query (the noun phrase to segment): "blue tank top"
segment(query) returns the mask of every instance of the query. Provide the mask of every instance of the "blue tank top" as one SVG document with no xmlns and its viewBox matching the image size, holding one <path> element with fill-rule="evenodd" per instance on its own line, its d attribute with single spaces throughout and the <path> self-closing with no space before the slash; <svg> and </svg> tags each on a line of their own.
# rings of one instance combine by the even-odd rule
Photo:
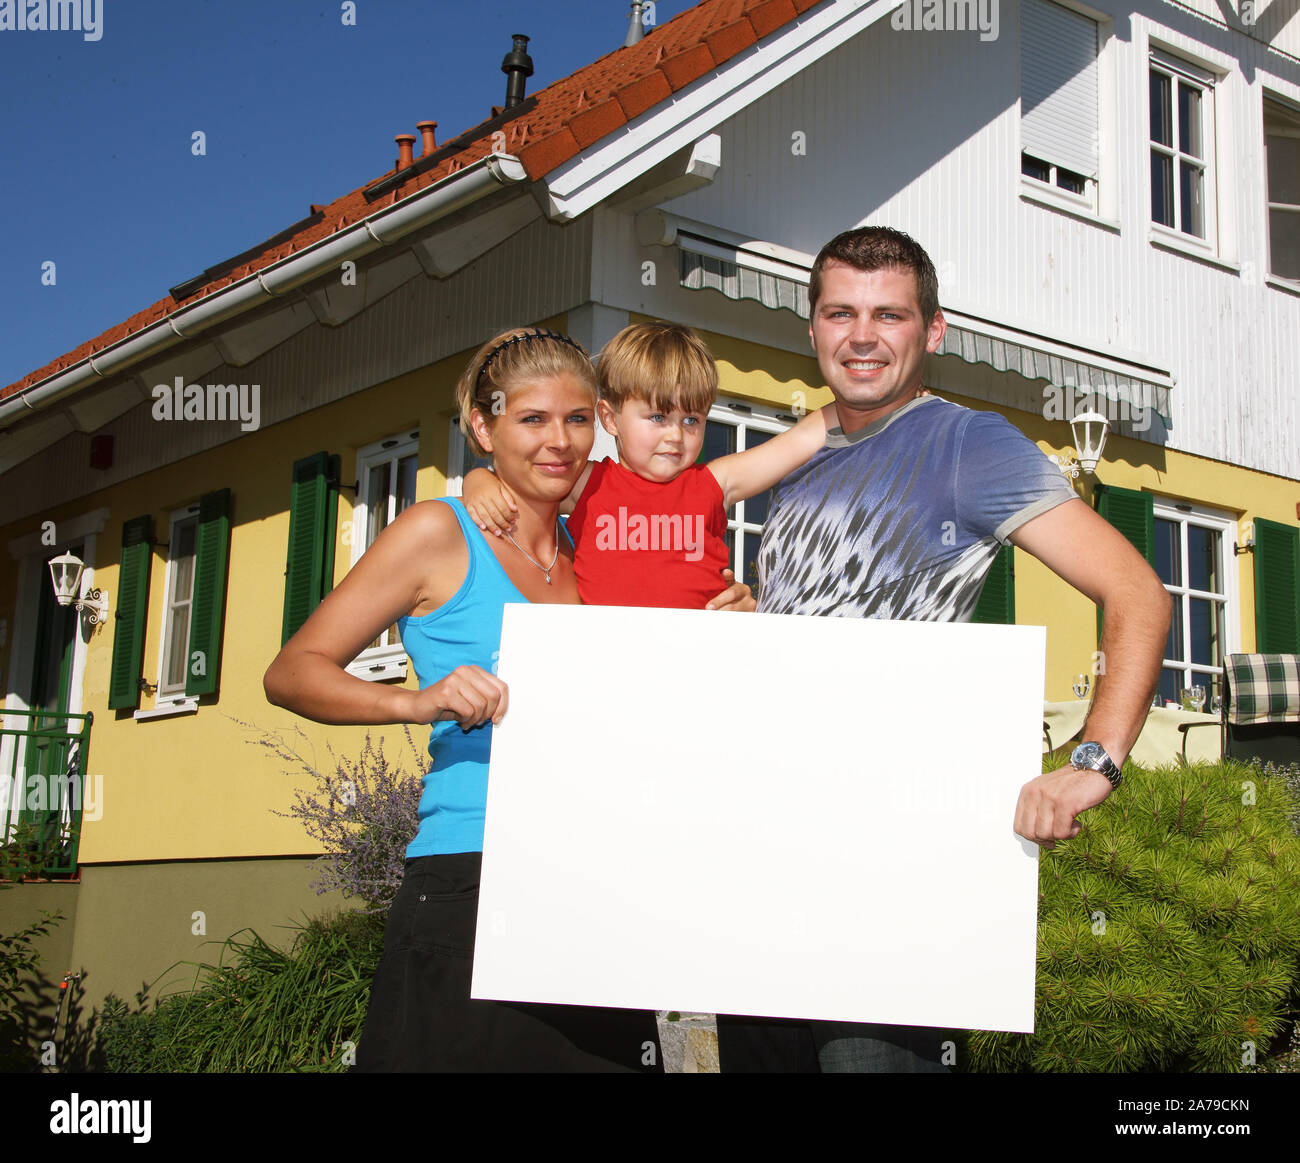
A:
<svg viewBox="0 0 1300 1163">
<path fill-rule="evenodd" d="M 475 665 L 493 674 L 499 649 L 504 604 L 528 602 L 507 576 L 458 498 L 439 498 L 454 511 L 468 548 L 468 567 L 464 583 L 446 604 L 420 617 L 403 616 L 397 623 L 403 646 L 414 667 L 420 690 L 435 684 L 460 665 Z M 428 749 L 434 761 L 423 782 L 417 835 L 407 849 L 407 857 L 482 851 L 489 758 L 492 734 L 492 723 L 464 732 L 455 720 L 433 723 Z"/>
</svg>

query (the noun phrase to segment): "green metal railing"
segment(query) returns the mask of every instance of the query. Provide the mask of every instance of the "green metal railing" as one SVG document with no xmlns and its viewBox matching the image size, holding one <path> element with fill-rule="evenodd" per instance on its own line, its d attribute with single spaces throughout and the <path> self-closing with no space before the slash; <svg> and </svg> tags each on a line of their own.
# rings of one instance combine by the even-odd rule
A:
<svg viewBox="0 0 1300 1163">
<path fill-rule="evenodd" d="M 25 730 L 0 726 L 0 755 L 7 751 L 9 800 L 0 804 L 4 847 L 20 846 L 23 852 L 12 855 L 31 857 L 44 852 L 38 869 L 43 876 L 73 875 L 76 871 L 83 809 L 88 791 L 87 764 L 93 713 L 72 714 L 38 710 L 3 710 L 0 715 L 25 719 Z M 99 788 L 93 790 L 97 801 Z"/>
</svg>

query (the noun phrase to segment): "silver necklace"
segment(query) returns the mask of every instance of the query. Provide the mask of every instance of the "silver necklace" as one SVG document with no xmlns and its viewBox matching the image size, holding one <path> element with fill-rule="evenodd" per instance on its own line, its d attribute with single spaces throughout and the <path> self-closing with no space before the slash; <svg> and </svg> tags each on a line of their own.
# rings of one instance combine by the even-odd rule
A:
<svg viewBox="0 0 1300 1163">
<path fill-rule="evenodd" d="M 546 584 L 551 584 L 551 571 L 555 566 L 558 559 L 559 542 L 558 523 L 557 518 L 557 528 L 555 553 L 550 566 L 544 566 L 521 548 L 511 535 L 507 531 L 506 536 L 519 552 L 544 573 Z"/>
</svg>

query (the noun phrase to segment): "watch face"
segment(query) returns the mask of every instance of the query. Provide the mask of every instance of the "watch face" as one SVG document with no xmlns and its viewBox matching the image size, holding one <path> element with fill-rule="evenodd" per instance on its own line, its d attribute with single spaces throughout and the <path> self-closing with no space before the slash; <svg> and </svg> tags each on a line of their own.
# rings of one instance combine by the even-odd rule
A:
<svg viewBox="0 0 1300 1163">
<path fill-rule="evenodd" d="M 1099 768 L 1104 751 L 1100 744 L 1093 742 L 1085 742 L 1076 747 L 1071 754 L 1071 762 L 1073 766 L 1081 768 L 1089 768 L 1095 770 Z"/>
</svg>

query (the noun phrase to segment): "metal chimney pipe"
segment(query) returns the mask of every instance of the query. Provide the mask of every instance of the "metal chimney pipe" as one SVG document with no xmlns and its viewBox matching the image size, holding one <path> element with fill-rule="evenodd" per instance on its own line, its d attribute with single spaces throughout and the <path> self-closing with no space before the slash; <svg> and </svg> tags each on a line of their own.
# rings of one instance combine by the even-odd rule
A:
<svg viewBox="0 0 1300 1163">
<path fill-rule="evenodd" d="M 399 147 L 399 157 L 397 165 L 398 170 L 404 169 L 413 164 L 413 146 L 415 139 L 414 135 L 403 134 L 395 136 L 395 141 Z"/>
<path fill-rule="evenodd" d="M 417 123 L 417 128 L 422 136 L 422 157 L 427 157 L 436 151 L 435 133 L 438 122 L 427 120 Z"/>
<path fill-rule="evenodd" d="M 627 35 L 623 47 L 632 47 L 644 37 L 643 6 L 642 0 L 632 0 L 631 13 Z"/>
<path fill-rule="evenodd" d="M 505 105 L 506 110 L 521 103 L 525 97 L 526 78 L 533 74 L 533 63 L 526 50 L 530 37 L 520 34 L 513 34 L 513 49 L 503 60 L 501 68 L 508 78 Z"/>
</svg>

